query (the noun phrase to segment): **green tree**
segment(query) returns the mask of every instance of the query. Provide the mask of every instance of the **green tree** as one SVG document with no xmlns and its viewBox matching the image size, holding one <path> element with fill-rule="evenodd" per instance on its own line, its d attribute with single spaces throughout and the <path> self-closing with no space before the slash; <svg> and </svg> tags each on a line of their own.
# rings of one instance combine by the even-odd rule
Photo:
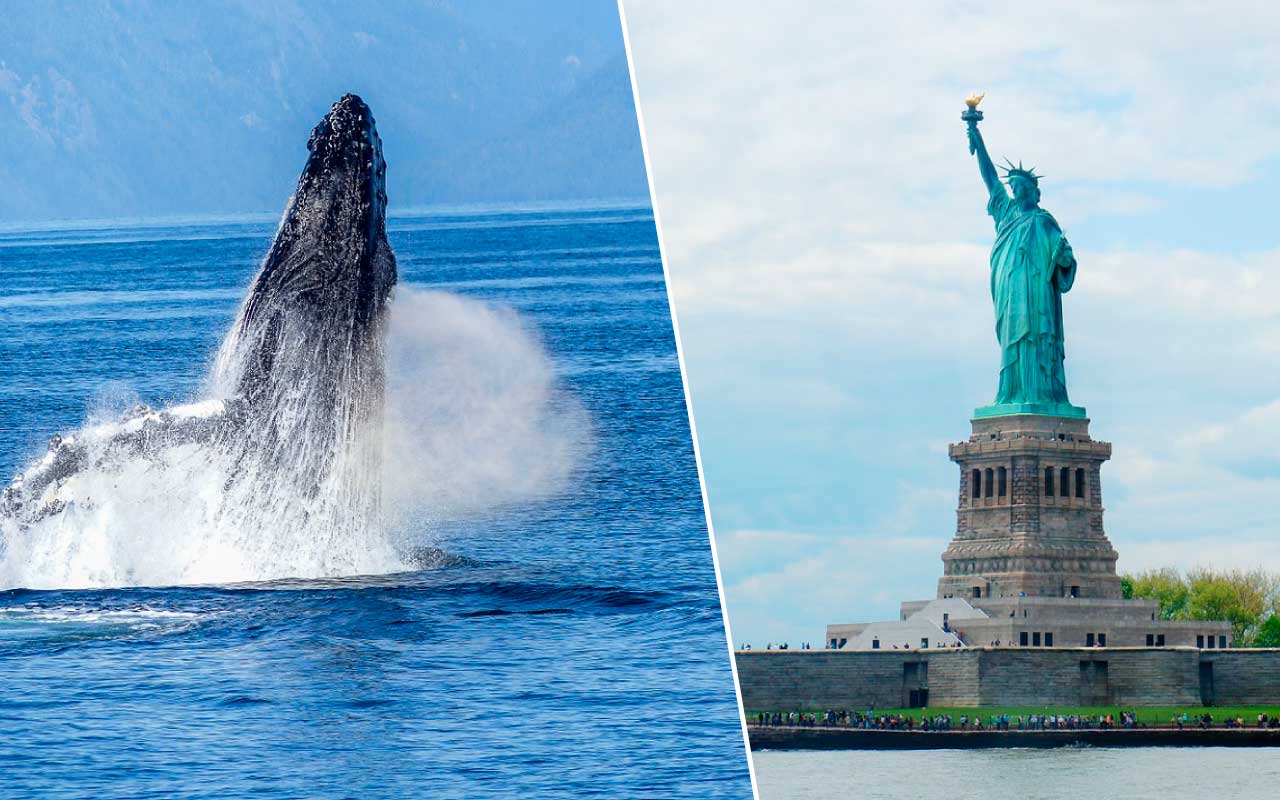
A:
<svg viewBox="0 0 1280 800">
<path fill-rule="evenodd" d="M 1143 599 L 1153 599 L 1159 602 L 1159 617 L 1164 620 L 1183 619 L 1190 594 L 1190 586 L 1175 567 L 1168 567 L 1158 570 L 1150 570 L 1134 575 L 1122 575 L 1122 590 L 1127 580 L 1129 588 L 1128 597 Z"/>
<path fill-rule="evenodd" d="M 1231 623 L 1233 630 L 1233 646 L 1250 646 L 1264 618 L 1277 579 L 1263 570 L 1241 570 L 1217 571 L 1206 568 L 1196 568 L 1187 574 L 1190 591 L 1184 611 L 1186 619 L 1201 620 L 1224 620 Z"/>
<path fill-rule="evenodd" d="M 1280 641 L 1280 609 L 1280 575 L 1262 570 L 1217 570 L 1201 567 L 1190 570 L 1185 576 L 1172 566 L 1121 577 L 1122 593 L 1126 597 L 1158 600 L 1160 618 L 1167 620 L 1209 620 L 1230 622 L 1233 629 L 1232 646 L 1279 646 L 1263 643 Z"/>
<path fill-rule="evenodd" d="M 1261 647 L 1280 648 L 1280 614 L 1273 613 L 1260 625 L 1252 646 Z"/>
</svg>

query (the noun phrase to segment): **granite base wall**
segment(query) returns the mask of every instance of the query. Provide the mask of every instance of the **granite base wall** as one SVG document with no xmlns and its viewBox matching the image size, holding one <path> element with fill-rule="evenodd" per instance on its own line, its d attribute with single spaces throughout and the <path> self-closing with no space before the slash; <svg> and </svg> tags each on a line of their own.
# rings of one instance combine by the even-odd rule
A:
<svg viewBox="0 0 1280 800">
<path fill-rule="evenodd" d="M 1207 652 L 1201 658 L 1202 663 L 1212 663 L 1214 691 L 1214 704 L 1222 706 L 1235 705 L 1280 704 L 1280 650 L 1265 651 L 1237 650 L 1220 651 L 1211 654 Z"/>
<path fill-rule="evenodd" d="M 737 654 L 737 665 L 744 706 L 747 710 L 839 708 L 890 708 L 903 705 L 904 665 L 909 661 L 928 661 L 928 655 L 906 651 L 871 652 L 861 651 L 742 651 Z"/>
<path fill-rule="evenodd" d="M 743 701 L 746 711 L 839 708 L 853 709 L 906 707 L 910 690 L 927 686 L 929 706 L 947 707 L 1063 705 L 1067 706 L 1125 705 L 1134 706 L 1182 706 L 1202 704 L 1202 681 L 1209 681 L 1208 699 L 1212 705 L 1280 705 L 1280 650 L 1203 651 L 1192 648 L 970 648 L 910 651 L 738 651 L 736 658 Z"/>
</svg>

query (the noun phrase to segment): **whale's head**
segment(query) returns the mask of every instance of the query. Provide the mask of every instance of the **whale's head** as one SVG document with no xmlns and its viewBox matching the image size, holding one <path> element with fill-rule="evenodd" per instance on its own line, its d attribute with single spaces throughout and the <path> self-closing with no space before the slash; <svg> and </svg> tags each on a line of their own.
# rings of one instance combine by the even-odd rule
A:
<svg viewBox="0 0 1280 800">
<path fill-rule="evenodd" d="M 385 236 L 385 213 L 387 202 L 385 187 L 386 167 L 374 118 L 368 106 L 355 94 L 346 94 L 336 103 L 313 130 L 308 142 L 309 159 L 298 183 L 294 204 L 318 215 L 325 234 L 332 236 L 347 236 L 360 229 L 371 242 Z"/>
<path fill-rule="evenodd" d="M 308 141 L 309 156 L 269 251 L 245 301 L 232 345 L 248 357 L 236 374 L 240 393 L 253 397 L 280 367 L 283 348 L 312 352 L 312 363 L 329 363 L 340 372 L 343 364 L 378 346 L 383 319 L 397 275 L 396 260 L 386 237 L 385 165 L 380 138 L 371 111 L 361 98 L 349 93 L 336 102 L 312 132 Z"/>
<path fill-rule="evenodd" d="M 396 278 L 396 265 L 385 231 L 386 198 L 385 183 L 386 168 L 376 124 L 369 107 L 357 96 L 349 93 L 336 102 L 312 132 L 308 142 L 309 156 L 262 270 L 251 289 L 249 318 L 255 316 L 253 305 L 322 305 L 327 315 L 350 313 L 356 324 L 367 325 L 379 318 Z"/>
</svg>

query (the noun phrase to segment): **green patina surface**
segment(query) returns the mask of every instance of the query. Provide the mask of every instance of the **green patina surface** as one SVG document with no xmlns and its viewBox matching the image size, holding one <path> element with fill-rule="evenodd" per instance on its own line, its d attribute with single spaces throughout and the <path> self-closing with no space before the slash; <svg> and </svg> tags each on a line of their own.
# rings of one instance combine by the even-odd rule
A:
<svg viewBox="0 0 1280 800">
<path fill-rule="evenodd" d="M 1085 408 L 1066 403 L 994 403 L 974 409 L 974 418 L 981 418 L 1022 414 L 1032 414 L 1073 418 L 1086 418 Z"/>
<path fill-rule="evenodd" d="M 1078 418 L 1085 417 L 1085 410 L 1069 403 L 1064 370 L 1065 354 L 1061 295 L 1069 291 L 1075 279 L 1076 261 L 1071 247 L 1054 217 L 1039 206 L 1040 192 L 1035 170 L 1009 164 L 1006 173 L 1009 189 L 1005 188 L 977 127 L 982 113 L 972 107 L 961 116 L 967 123 L 971 154 L 975 154 L 988 194 L 987 210 L 995 222 L 996 238 L 990 257 L 990 289 L 995 311 L 995 331 L 1002 355 L 995 403 L 975 409 L 975 418 L 1031 413 Z"/>
</svg>

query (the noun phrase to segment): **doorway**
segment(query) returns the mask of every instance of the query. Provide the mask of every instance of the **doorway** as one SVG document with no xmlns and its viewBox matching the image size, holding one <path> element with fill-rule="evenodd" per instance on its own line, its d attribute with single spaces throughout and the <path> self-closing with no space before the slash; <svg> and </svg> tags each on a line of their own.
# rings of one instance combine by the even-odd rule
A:
<svg viewBox="0 0 1280 800">
<path fill-rule="evenodd" d="M 1110 704 L 1109 687 L 1108 662 L 1096 660 L 1079 661 L 1081 691 L 1080 696 L 1082 705 L 1089 706 L 1101 706 Z"/>
<path fill-rule="evenodd" d="M 1212 661 L 1203 661 L 1199 664 L 1200 692 L 1201 701 L 1204 706 L 1213 706 L 1215 698 L 1214 673 Z"/>
<path fill-rule="evenodd" d="M 927 706 L 928 702 L 927 671 L 928 662 L 917 661 L 903 663 L 903 692 L 904 708 L 922 708 Z"/>
</svg>

